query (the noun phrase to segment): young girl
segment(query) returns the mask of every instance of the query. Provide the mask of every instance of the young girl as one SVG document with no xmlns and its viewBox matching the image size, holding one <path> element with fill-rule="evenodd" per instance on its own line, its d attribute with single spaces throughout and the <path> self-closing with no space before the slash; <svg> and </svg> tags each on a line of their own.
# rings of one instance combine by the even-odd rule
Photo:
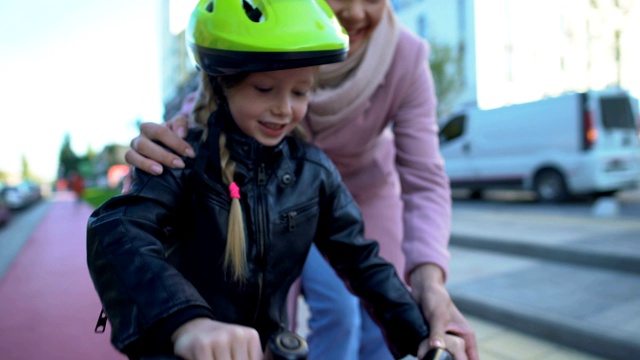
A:
<svg viewBox="0 0 640 360">
<path fill-rule="evenodd" d="M 340 61 L 346 56 L 348 38 L 324 1 L 261 1 L 262 8 L 239 2 L 201 0 L 192 14 L 188 32 L 195 60 L 202 70 L 201 91 L 192 116 L 206 130 L 190 133 L 188 139 L 198 155 L 181 170 L 166 169 L 160 177 L 138 172 L 131 193 L 111 199 L 93 212 L 88 224 L 87 251 L 89 271 L 112 328 L 112 343 L 131 358 L 162 354 L 175 354 L 187 359 L 262 359 L 262 347 L 273 334 L 287 327 L 286 297 L 291 284 L 299 275 L 313 242 L 348 286 L 359 297 L 382 328 L 389 347 L 396 357 L 427 352 L 429 330 L 420 310 L 390 264 L 377 256 L 378 243 L 363 239 L 363 223 L 360 212 L 331 162 L 319 149 L 290 134 L 295 132 L 306 111 L 318 64 Z"/>
</svg>

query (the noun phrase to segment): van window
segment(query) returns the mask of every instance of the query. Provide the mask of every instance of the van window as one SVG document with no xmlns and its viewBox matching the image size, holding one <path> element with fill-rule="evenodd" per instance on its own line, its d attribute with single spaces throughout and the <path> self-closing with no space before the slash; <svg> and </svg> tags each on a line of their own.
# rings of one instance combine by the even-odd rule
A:
<svg viewBox="0 0 640 360">
<path fill-rule="evenodd" d="M 628 98 L 624 97 L 605 97 L 600 99 L 601 111 L 601 116 L 603 120 L 603 124 L 605 128 L 620 128 L 635 129 L 635 125 L 630 102 Z"/>
<path fill-rule="evenodd" d="M 459 137 L 464 133 L 464 131 L 466 116 L 464 115 L 460 115 L 451 119 L 441 130 L 439 134 L 439 138 L 441 143 L 447 142 Z"/>
</svg>

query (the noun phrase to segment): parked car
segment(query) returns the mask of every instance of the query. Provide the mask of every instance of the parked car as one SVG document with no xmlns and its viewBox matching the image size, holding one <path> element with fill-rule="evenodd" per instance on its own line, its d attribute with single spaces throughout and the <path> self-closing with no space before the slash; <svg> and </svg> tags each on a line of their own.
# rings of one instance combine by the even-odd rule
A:
<svg viewBox="0 0 640 360">
<path fill-rule="evenodd" d="M 452 188 L 471 190 L 473 196 L 480 196 L 482 191 L 489 189 L 510 189 L 533 190 L 541 201 L 562 201 L 574 195 L 610 195 L 620 190 L 637 187 L 640 180 L 640 143 L 638 129 L 638 101 L 622 90 L 609 90 L 569 94 L 528 103 L 487 110 L 472 108 L 459 112 L 444 122 L 440 132 L 441 150 Z"/>
<path fill-rule="evenodd" d="M 0 226 L 4 225 L 10 220 L 12 216 L 12 212 L 6 204 L 2 198 L 0 198 Z"/>
<path fill-rule="evenodd" d="M 29 181 L 25 181 L 15 186 L 5 186 L 0 191 L 0 196 L 8 208 L 12 210 L 17 210 L 25 208 L 41 200 L 42 196 L 41 187 L 37 184 Z"/>
</svg>

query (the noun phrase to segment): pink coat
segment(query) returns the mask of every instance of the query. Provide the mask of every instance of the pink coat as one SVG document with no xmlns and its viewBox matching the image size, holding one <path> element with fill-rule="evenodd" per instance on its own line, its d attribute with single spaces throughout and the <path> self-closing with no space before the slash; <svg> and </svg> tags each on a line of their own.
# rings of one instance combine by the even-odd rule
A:
<svg viewBox="0 0 640 360">
<path fill-rule="evenodd" d="M 436 113 L 436 99 L 431 71 L 426 64 L 429 53 L 428 45 L 407 30 L 401 27 L 394 58 L 382 84 L 374 93 L 370 100 L 356 117 L 335 124 L 333 128 L 318 134 L 312 132 L 307 120 L 305 127 L 312 137 L 312 142 L 324 150 L 337 166 L 341 173 L 344 181 L 361 208 L 365 219 L 367 237 L 378 240 L 381 246 L 381 256 L 394 264 L 399 274 L 406 274 L 416 266 L 426 263 L 437 263 L 447 274 L 449 258 L 448 245 L 450 232 L 451 198 L 449 183 L 439 149 Z"/>
</svg>

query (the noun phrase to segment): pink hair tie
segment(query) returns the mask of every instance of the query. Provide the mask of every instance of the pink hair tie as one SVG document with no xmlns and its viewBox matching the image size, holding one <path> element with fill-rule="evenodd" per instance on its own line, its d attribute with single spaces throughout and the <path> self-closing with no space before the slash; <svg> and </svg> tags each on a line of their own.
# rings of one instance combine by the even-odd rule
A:
<svg viewBox="0 0 640 360">
<path fill-rule="evenodd" d="M 229 185 L 230 197 L 233 199 L 240 199 L 240 190 L 236 183 L 234 182 L 233 182 Z"/>
</svg>

